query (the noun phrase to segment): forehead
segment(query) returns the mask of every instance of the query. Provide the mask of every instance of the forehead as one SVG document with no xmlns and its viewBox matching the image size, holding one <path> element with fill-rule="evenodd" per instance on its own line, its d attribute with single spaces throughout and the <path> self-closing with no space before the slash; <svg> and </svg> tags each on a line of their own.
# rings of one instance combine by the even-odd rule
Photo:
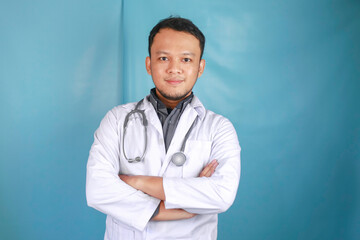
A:
<svg viewBox="0 0 360 240">
<path fill-rule="evenodd" d="M 155 36 L 151 48 L 151 53 L 155 53 L 160 51 L 171 52 L 192 52 L 193 54 L 200 55 L 201 50 L 200 47 L 200 41 L 196 37 L 189 33 L 175 30 L 167 28 L 163 28 Z"/>
</svg>

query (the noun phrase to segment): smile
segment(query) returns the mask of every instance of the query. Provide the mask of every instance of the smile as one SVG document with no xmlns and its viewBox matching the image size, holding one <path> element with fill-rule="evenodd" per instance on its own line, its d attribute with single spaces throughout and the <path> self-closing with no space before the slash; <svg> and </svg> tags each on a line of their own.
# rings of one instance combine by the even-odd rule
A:
<svg viewBox="0 0 360 240">
<path fill-rule="evenodd" d="M 177 85 L 183 82 L 185 80 L 177 79 L 169 79 L 165 80 L 168 84 L 173 85 Z"/>
</svg>

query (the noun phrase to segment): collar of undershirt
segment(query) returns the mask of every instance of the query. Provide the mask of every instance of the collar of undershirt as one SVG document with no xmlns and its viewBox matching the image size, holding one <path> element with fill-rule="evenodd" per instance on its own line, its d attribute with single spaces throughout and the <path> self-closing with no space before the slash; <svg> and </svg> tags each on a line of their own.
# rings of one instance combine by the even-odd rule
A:
<svg viewBox="0 0 360 240">
<path fill-rule="evenodd" d="M 161 113 L 166 115 L 166 116 L 170 114 L 172 109 L 167 109 L 164 103 L 160 100 L 156 94 L 156 92 L 155 88 L 154 88 L 150 90 L 150 95 L 149 99 L 154 108 L 155 108 L 156 112 L 161 112 Z M 190 95 L 177 104 L 175 108 L 179 109 L 181 113 L 183 110 L 186 106 L 192 99 L 194 95 L 193 96 L 193 91 Z"/>
</svg>

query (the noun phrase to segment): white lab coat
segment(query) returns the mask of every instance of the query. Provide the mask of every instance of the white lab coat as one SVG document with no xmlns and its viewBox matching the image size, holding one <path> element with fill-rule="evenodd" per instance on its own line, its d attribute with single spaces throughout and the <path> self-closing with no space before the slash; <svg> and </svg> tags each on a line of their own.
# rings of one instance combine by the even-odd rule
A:
<svg viewBox="0 0 360 240">
<path fill-rule="evenodd" d="M 107 214 L 105 238 L 111 240 L 123 239 L 127 240 L 134 239 L 217 239 L 217 214 L 226 211 L 234 201 L 238 186 L 240 175 L 240 148 L 235 130 L 229 120 L 204 108 L 204 107 L 195 95 L 192 102 L 188 104 L 182 115 L 169 148 L 165 152 L 162 127 L 157 115 L 151 104 L 146 97 L 138 109 L 144 109 L 149 123 L 147 131 L 148 145 L 145 159 L 138 163 L 128 163 L 122 152 L 123 122 L 128 112 L 135 108 L 136 103 L 131 103 L 115 107 L 107 113 L 94 135 L 94 142 L 91 148 L 87 166 L 86 193 L 88 205 L 102 212 Z M 165 207 L 169 209 L 180 208 L 197 215 L 191 219 L 172 221 L 149 221 L 159 204 L 159 200 L 131 187 L 119 179 L 118 173 L 130 175 L 139 175 L 162 176 L 164 189 L 166 198 Z M 129 159 L 141 155 L 144 149 L 144 139 L 143 126 L 139 117 L 133 115 L 129 121 L 125 139 L 125 150 Z M 184 138 L 194 120 L 197 121 L 188 138 L 185 148 L 187 160 L 183 166 L 179 167 L 174 165 L 170 160 L 172 155 L 180 150 Z M 214 159 L 218 159 L 219 165 L 211 177 L 198 178 L 199 174 L 205 165 Z"/>
</svg>

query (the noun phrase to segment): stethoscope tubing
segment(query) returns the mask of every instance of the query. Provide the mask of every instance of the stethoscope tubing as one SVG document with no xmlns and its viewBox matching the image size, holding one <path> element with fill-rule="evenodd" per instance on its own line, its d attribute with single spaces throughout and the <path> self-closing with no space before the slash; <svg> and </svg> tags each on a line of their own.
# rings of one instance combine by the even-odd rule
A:
<svg viewBox="0 0 360 240">
<path fill-rule="evenodd" d="M 126 115 L 123 126 L 123 132 L 122 145 L 122 149 L 125 159 L 130 163 L 136 163 L 141 161 L 144 159 L 147 149 L 147 126 L 148 124 L 146 116 L 144 112 L 144 110 L 139 110 L 138 108 L 143 101 L 143 98 L 142 100 L 138 102 L 135 108 Z M 126 132 L 127 128 L 127 125 L 131 115 L 133 115 L 134 114 L 140 114 L 142 118 L 142 123 L 144 130 L 145 141 L 144 145 L 144 149 L 143 153 L 141 157 L 129 158 L 126 155 L 126 153 L 124 145 Z"/>
<path fill-rule="evenodd" d="M 137 103 L 137 104 L 134 109 L 127 114 L 124 121 L 123 128 L 122 147 L 122 151 L 125 158 L 129 163 L 137 163 L 143 160 L 147 151 L 148 140 L 147 137 L 147 129 L 148 123 L 144 110 L 139 110 L 138 108 L 143 101 L 143 99 Z M 129 158 L 127 157 L 124 145 L 126 132 L 128 123 L 130 118 L 132 114 L 138 114 L 141 116 L 142 120 L 142 124 L 144 129 L 145 139 L 144 146 L 144 150 L 142 155 L 134 158 Z M 177 166 L 181 166 L 185 163 L 186 159 L 186 156 L 184 152 L 186 144 L 186 140 L 187 141 L 190 134 L 195 125 L 196 121 L 196 119 L 195 119 L 186 134 L 182 143 L 180 151 L 173 154 L 171 161 Z"/>
</svg>

